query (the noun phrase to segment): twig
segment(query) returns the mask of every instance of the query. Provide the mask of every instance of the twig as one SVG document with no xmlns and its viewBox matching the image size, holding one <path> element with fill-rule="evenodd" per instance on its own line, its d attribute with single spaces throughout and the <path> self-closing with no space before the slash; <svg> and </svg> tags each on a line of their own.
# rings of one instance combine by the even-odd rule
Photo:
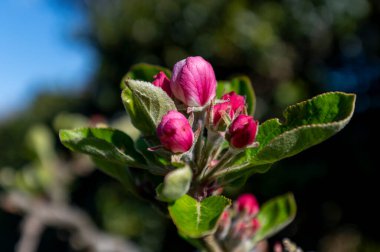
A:
<svg viewBox="0 0 380 252">
<path fill-rule="evenodd" d="M 15 251 L 22 252 L 30 252 L 37 251 L 39 241 L 44 228 L 43 224 L 41 223 L 39 219 L 31 215 L 29 215 L 23 220 L 22 227 L 22 231 L 21 233 L 22 235 L 17 245 L 16 246 Z"/>
<path fill-rule="evenodd" d="M 97 229 L 85 212 L 77 208 L 66 205 L 57 205 L 49 202 L 38 200 L 32 200 L 20 193 L 12 192 L 1 197 L 1 205 L 6 209 L 16 210 L 20 214 L 26 214 L 24 225 L 22 229 L 23 234 L 16 248 L 16 252 L 31 252 L 36 251 L 39 237 L 38 231 L 40 234 L 46 226 L 50 226 L 54 227 L 63 228 L 71 231 L 72 237 L 72 244 L 81 249 L 87 249 L 96 252 L 135 252 L 139 251 L 135 245 L 126 241 L 119 237 L 109 235 Z"/>
</svg>

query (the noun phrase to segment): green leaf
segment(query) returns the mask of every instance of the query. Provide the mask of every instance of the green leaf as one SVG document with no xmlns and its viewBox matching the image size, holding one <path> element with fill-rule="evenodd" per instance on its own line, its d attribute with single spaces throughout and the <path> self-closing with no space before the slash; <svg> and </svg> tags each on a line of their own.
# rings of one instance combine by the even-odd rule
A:
<svg viewBox="0 0 380 252">
<path fill-rule="evenodd" d="M 263 165 L 255 166 L 250 169 L 245 169 L 238 173 L 237 172 L 228 174 L 220 181 L 225 184 L 226 184 L 226 186 L 234 188 L 239 188 L 245 185 L 247 181 L 250 176 L 256 173 L 264 173 L 268 171 L 271 168 L 272 164 L 267 164 Z"/>
<path fill-rule="evenodd" d="M 214 232 L 215 231 L 217 222 L 224 210 L 231 204 L 230 200 L 222 196 L 212 196 L 205 199 L 200 202 L 188 195 L 184 195 L 168 207 L 170 215 L 178 229 L 180 233 L 192 238 L 198 238 Z"/>
<path fill-rule="evenodd" d="M 171 166 L 171 162 L 166 159 L 163 156 L 157 155 L 157 151 L 153 151 L 147 150 L 150 146 L 145 138 L 146 137 L 139 137 L 135 143 L 135 147 L 138 152 L 144 157 L 148 164 L 148 170 L 153 174 L 162 176 L 166 174 L 170 168 L 165 166 Z M 160 144 L 158 143 L 154 144 L 152 146 Z"/>
<path fill-rule="evenodd" d="M 246 102 L 248 106 L 248 114 L 253 115 L 255 110 L 256 102 L 255 93 L 252 84 L 250 80 L 247 76 L 240 76 L 235 78 L 234 78 L 230 81 L 219 81 L 217 87 L 217 97 L 219 98 L 224 94 L 229 92 L 234 91 L 238 94 L 246 97 Z"/>
<path fill-rule="evenodd" d="M 278 119 L 272 119 L 265 122 L 259 127 L 259 132 L 256 139 L 259 143 L 259 147 L 245 150 L 240 156 L 235 163 L 226 170 L 219 172 L 219 174 L 240 173 L 246 169 L 255 169 L 255 166 L 260 166 L 274 163 L 280 160 L 294 155 L 329 138 L 344 128 L 348 123 L 353 115 L 355 104 L 355 95 L 338 92 L 332 92 L 320 95 L 308 100 L 289 107 L 284 112 L 285 123 L 281 123 Z"/>
<path fill-rule="evenodd" d="M 87 154 L 99 160 L 102 160 L 119 165 L 126 166 L 130 166 L 144 168 L 145 160 L 134 148 L 134 143 L 132 139 L 122 131 L 110 128 L 80 128 L 82 129 L 66 130 L 60 130 L 60 139 L 63 145 L 70 149 L 70 150 Z"/>
<path fill-rule="evenodd" d="M 166 175 L 163 183 L 158 186 L 157 190 L 157 194 L 159 199 L 163 201 L 169 202 L 174 201 L 178 199 L 188 192 L 192 179 L 192 170 L 187 165 L 183 168 L 179 168 L 172 171 Z"/>
<path fill-rule="evenodd" d="M 292 222 L 295 217 L 297 209 L 295 200 L 293 194 L 289 193 L 284 195 L 277 197 L 263 204 L 261 208 L 257 217 L 260 223 L 260 227 L 254 237 L 252 242 L 256 243 L 264 239 L 266 239 L 272 236 L 278 232 Z"/>
<path fill-rule="evenodd" d="M 122 89 L 126 88 L 125 81 L 129 79 L 146 81 L 147 82 L 152 82 L 154 78 L 153 77 L 161 71 L 163 71 L 169 79 L 171 76 L 171 71 L 168 69 L 160 66 L 141 63 L 142 64 L 137 64 L 132 66 L 129 71 L 124 77 L 121 84 Z"/>
<path fill-rule="evenodd" d="M 131 171 L 127 166 L 116 163 L 110 162 L 105 159 L 100 158 L 92 157 L 92 159 L 98 168 L 105 173 L 119 181 L 128 191 L 139 197 L 139 194 L 137 189 L 136 188 L 135 180 L 133 175 L 132 175 Z"/>
<path fill-rule="evenodd" d="M 156 129 L 162 118 L 169 110 L 176 110 L 174 102 L 161 88 L 155 86 L 150 83 L 141 81 L 129 80 L 127 82 L 127 86 L 122 93 L 122 99 L 125 107 L 131 118 L 132 124 L 146 135 L 155 135 Z"/>
</svg>

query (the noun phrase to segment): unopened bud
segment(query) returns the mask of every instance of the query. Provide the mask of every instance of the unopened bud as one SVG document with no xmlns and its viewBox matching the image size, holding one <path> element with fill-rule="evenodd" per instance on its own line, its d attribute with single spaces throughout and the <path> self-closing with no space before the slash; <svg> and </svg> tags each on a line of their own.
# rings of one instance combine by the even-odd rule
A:
<svg viewBox="0 0 380 252">
<path fill-rule="evenodd" d="M 170 81 L 163 71 L 160 71 L 158 74 L 153 77 L 154 79 L 155 80 L 151 83 L 154 84 L 152 85 L 162 88 L 171 98 L 172 94 L 170 86 Z"/>
<path fill-rule="evenodd" d="M 256 234 L 256 232 L 260 227 L 260 223 L 258 219 L 257 218 L 253 218 L 251 222 L 251 228 L 254 234 L 255 232 Z"/>
<path fill-rule="evenodd" d="M 199 56 L 194 57 L 189 57 L 176 63 L 174 66 L 173 72 L 170 84 L 172 93 L 177 99 L 181 101 L 186 105 L 192 107 L 201 107 L 207 105 L 215 96 L 216 88 L 216 84 L 217 84 L 214 71 L 210 63 L 205 60 Z"/>
<path fill-rule="evenodd" d="M 254 120 L 252 116 L 244 115 L 239 115 L 231 124 L 228 129 L 228 133 L 226 136 L 231 146 L 238 149 L 245 148 L 248 146 L 253 144 L 255 140 L 258 130 L 258 122 Z"/>
<path fill-rule="evenodd" d="M 216 127 L 220 128 L 225 129 L 227 125 L 221 127 L 217 127 L 221 124 L 223 124 L 222 118 L 224 115 L 228 116 L 229 120 L 232 121 L 236 114 L 244 111 L 245 105 L 245 98 L 242 96 L 237 94 L 233 91 L 231 92 L 226 94 L 221 97 L 221 100 L 223 100 L 226 102 L 219 103 L 213 106 L 213 125 Z"/>
<path fill-rule="evenodd" d="M 188 121 L 185 116 L 178 112 L 173 110 L 164 115 L 157 129 L 157 134 L 160 141 L 163 146 L 167 149 L 174 153 L 182 153 L 188 151 L 191 147 L 193 143 L 194 139 L 194 135 L 191 127 Z"/>
<path fill-rule="evenodd" d="M 257 214 L 259 210 L 259 206 L 258 202 L 256 198 L 253 194 L 243 194 L 237 199 L 235 204 L 236 204 L 237 211 L 241 213 L 245 213 L 249 215 L 255 215 Z"/>
</svg>

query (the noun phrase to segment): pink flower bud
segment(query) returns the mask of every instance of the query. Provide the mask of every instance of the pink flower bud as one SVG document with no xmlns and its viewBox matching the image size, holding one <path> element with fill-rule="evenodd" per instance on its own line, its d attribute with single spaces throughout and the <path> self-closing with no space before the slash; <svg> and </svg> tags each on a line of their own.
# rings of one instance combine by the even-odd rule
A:
<svg viewBox="0 0 380 252">
<path fill-rule="evenodd" d="M 163 146 L 167 149 L 174 153 L 182 153 L 188 151 L 191 147 L 193 143 L 194 137 L 191 126 L 185 116 L 178 112 L 173 110 L 164 115 L 157 129 L 157 134 L 160 141 Z"/>
<path fill-rule="evenodd" d="M 222 96 L 222 99 L 225 100 L 229 100 L 232 107 L 232 110 L 235 114 L 239 108 L 242 112 L 245 106 L 245 97 L 240 95 L 239 95 L 233 91 L 231 92 L 226 94 Z"/>
<path fill-rule="evenodd" d="M 276 242 L 274 246 L 274 247 L 273 251 L 276 252 L 283 252 L 283 248 L 280 242 Z"/>
<path fill-rule="evenodd" d="M 172 93 L 178 100 L 182 101 L 185 105 L 194 107 L 198 107 L 203 106 L 209 103 L 215 96 L 216 88 L 216 84 L 217 84 L 214 72 L 211 64 L 199 56 L 194 57 L 189 57 L 176 63 L 174 66 L 173 72 L 170 84 Z"/>
<path fill-rule="evenodd" d="M 251 226 L 253 233 L 257 233 L 256 232 L 260 227 L 260 223 L 258 219 L 257 218 L 253 218 L 252 221 Z"/>
<path fill-rule="evenodd" d="M 213 122 L 214 126 L 218 126 L 217 125 L 222 118 L 223 113 L 228 115 L 230 119 L 234 119 L 233 118 L 237 112 L 241 112 L 244 110 L 245 104 L 245 98 L 242 96 L 237 94 L 233 91 L 231 92 L 226 94 L 221 97 L 221 99 L 226 101 L 227 102 L 220 103 L 215 105 L 213 109 L 214 114 L 213 115 Z"/>
<path fill-rule="evenodd" d="M 222 118 L 222 115 L 225 114 L 231 117 L 232 113 L 231 104 L 230 106 L 229 102 L 224 102 L 222 103 L 216 104 L 213 108 L 213 125 L 216 126 Z"/>
<path fill-rule="evenodd" d="M 252 229 L 249 222 L 248 223 L 242 219 L 239 219 L 235 224 L 233 228 L 233 233 L 232 233 L 234 237 L 240 240 L 244 240 L 247 239 L 253 235 Z"/>
<path fill-rule="evenodd" d="M 240 236 L 244 234 L 247 228 L 247 224 L 244 222 L 240 220 L 234 225 L 234 234 L 236 235 L 240 235 Z"/>
<path fill-rule="evenodd" d="M 154 79 L 155 80 L 151 83 L 154 84 L 152 85 L 162 88 L 171 98 L 172 94 L 170 87 L 170 81 L 163 71 L 160 71 L 158 74 L 153 77 Z"/>
<path fill-rule="evenodd" d="M 222 214 L 219 220 L 218 225 L 217 233 L 216 234 L 219 239 L 224 240 L 227 235 L 228 234 L 232 223 L 231 222 L 231 216 L 229 210 L 225 210 Z"/>
<path fill-rule="evenodd" d="M 244 148 L 254 143 L 258 130 L 258 122 L 253 119 L 253 117 L 246 115 L 239 115 L 232 123 L 229 128 L 228 130 L 227 139 L 232 147 L 237 148 L 237 149 Z"/>
<path fill-rule="evenodd" d="M 220 218 L 220 222 L 223 223 L 229 222 L 230 220 L 230 215 L 229 210 L 228 212 L 227 210 L 223 212 Z"/>
<path fill-rule="evenodd" d="M 253 194 L 243 194 L 237 199 L 235 204 L 236 204 L 237 211 L 242 213 L 246 213 L 249 215 L 255 215 L 258 213 L 259 209 L 259 205 L 256 198 Z"/>
<path fill-rule="evenodd" d="M 253 218 L 247 226 L 246 232 L 247 234 L 247 236 L 251 237 L 255 235 L 257 231 L 260 227 L 260 224 L 257 218 Z"/>
</svg>

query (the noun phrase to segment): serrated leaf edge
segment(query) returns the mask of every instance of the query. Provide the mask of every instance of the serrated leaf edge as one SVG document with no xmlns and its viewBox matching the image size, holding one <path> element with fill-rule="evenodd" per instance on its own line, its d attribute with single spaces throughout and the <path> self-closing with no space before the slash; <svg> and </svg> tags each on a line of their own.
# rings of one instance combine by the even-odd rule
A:
<svg viewBox="0 0 380 252">
<path fill-rule="evenodd" d="M 286 194 L 278 196 L 268 201 L 269 202 L 276 199 L 281 197 L 285 197 L 289 198 L 292 203 L 295 203 L 290 205 L 293 207 L 294 207 L 294 214 L 290 216 L 290 218 L 285 222 L 281 225 L 276 228 L 276 230 L 261 239 L 257 240 L 253 239 L 253 242 L 256 243 L 262 240 L 269 238 L 274 235 L 279 231 L 288 225 L 295 219 L 297 212 L 297 206 L 295 198 L 293 193 L 286 193 Z M 267 203 L 266 201 L 264 204 Z"/>
<path fill-rule="evenodd" d="M 132 165 L 139 168 L 146 169 L 145 165 L 138 163 L 135 159 L 128 155 L 124 153 L 116 146 L 115 145 L 100 138 L 92 137 L 88 137 L 99 141 L 103 141 L 113 146 L 118 153 L 125 159 L 125 162 L 130 162 L 130 164 L 127 164 L 123 163 L 113 160 L 106 160 L 109 162 L 117 164 L 128 165 L 128 166 Z M 73 131 L 78 131 L 90 129 L 99 129 L 109 131 L 118 131 L 124 134 L 126 134 L 124 132 L 118 129 L 110 127 L 105 128 L 87 127 L 79 127 L 81 128 L 69 129 L 63 129 L 59 130 L 59 137 L 62 144 L 67 148 L 74 152 L 78 152 L 71 148 L 72 147 L 66 145 L 65 142 L 69 142 L 71 140 L 63 140 L 62 135 L 64 132 Z M 74 137 L 76 138 L 72 138 L 73 140 L 78 139 L 76 140 L 84 139 L 79 137 Z M 81 154 L 90 156 L 92 156 L 86 153 L 82 153 Z"/>
<path fill-rule="evenodd" d="M 255 157 L 266 147 L 271 145 L 276 140 L 296 131 L 307 128 L 320 127 L 328 127 L 335 126 L 341 124 L 343 125 L 341 129 L 345 127 L 351 119 L 353 115 L 355 108 L 356 95 L 355 94 L 340 92 L 328 92 L 316 96 L 312 98 L 298 103 L 287 107 L 284 112 L 283 115 L 292 107 L 298 106 L 304 104 L 313 100 L 320 97 L 332 94 L 340 94 L 348 96 L 353 96 L 353 101 L 351 111 L 349 115 L 345 118 L 341 120 L 329 123 L 313 124 L 299 126 L 295 128 L 282 133 L 274 138 L 265 145 L 265 147 L 256 153 Z M 271 162 L 257 164 L 252 165 L 252 164 L 248 162 L 243 164 L 233 167 L 228 168 L 228 173 L 234 172 L 240 170 L 259 165 L 267 164 Z M 215 177 L 219 176 L 227 172 L 223 170 L 215 174 Z M 266 120 L 276 120 L 280 125 L 284 125 L 282 124 L 279 118 L 274 118 Z"/>
</svg>

